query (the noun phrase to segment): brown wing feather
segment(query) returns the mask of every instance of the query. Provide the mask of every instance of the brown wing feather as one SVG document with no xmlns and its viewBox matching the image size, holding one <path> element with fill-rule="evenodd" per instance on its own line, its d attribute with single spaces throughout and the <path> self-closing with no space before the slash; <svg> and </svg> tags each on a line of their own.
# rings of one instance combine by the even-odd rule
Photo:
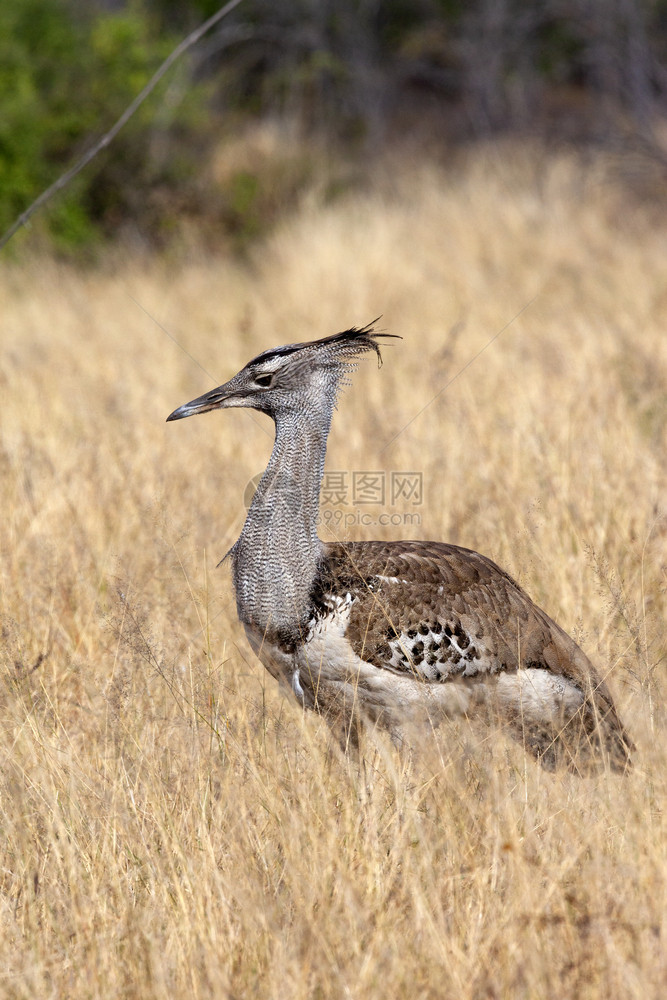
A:
<svg viewBox="0 0 667 1000">
<path fill-rule="evenodd" d="M 608 751 L 625 761 L 632 745 L 616 712 L 610 692 L 588 658 L 572 638 L 538 607 L 512 578 L 489 559 L 473 551 L 445 543 L 414 541 L 360 542 L 326 545 L 325 568 L 317 586 L 320 592 L 343 596 L 350 592 L 354 597 L 346 636 L 357 655 L 379 667 L 396 671 L 407 670 L 431 682 L 538 667 L 567 679 L 579 688 L 586 698 L 583 726 L 589 734 L 602 724 Z"/>
</svg>

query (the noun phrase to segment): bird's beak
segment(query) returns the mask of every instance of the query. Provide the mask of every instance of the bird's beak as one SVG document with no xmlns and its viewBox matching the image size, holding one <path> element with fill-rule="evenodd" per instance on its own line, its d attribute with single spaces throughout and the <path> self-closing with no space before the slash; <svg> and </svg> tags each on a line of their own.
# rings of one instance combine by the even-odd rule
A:
<svg viewBox="0 0 667 1000">
<path fill-rule="evenodd" d="M 181 406 L 172 412 L 167 418 L 167 422 L 182 419 L 192 415 L 206 412 L 229 405 L 227 401 L 235 397 L 235 389 L 228 383 L 224 384 Z"/>
</svg>

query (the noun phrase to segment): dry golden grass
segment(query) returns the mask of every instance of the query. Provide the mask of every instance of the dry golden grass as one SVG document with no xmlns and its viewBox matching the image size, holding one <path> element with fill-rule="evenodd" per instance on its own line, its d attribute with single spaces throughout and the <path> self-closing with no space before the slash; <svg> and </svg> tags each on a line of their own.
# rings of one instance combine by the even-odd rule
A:
<svg viewBox="0 0 667 1000">
<path fill-rule="evenodd" d="M 228 259 L 120 263 L 108 271 L 84 274 L 40 260 L 2 274 L 0 611 L 2 632 L 0 822 L 2 862 L 0 994 L 7 997 L 449 998 L 659 998 L 667 990 L 665 665 L 667 297 L 665 223 L 569 159 L 512 154 L 498 149 L 476 153 L 449 173 L 404 162 L 377 173 L 374 194 L 351 195 L 326 208 L 308 204 L 242 267 Z M 425 495 L 420 528 L 358 528 L 355 537 L 421 535 L 473 546 L 501 563 L 577 638 L 604 673 L 638 747 L 633 774 L 585 779 L 545 773 L 502 735 L 446 724 L 409 760 L 379 735 L 365 738 L 360 763 L 339 758 L 317 716 L 303 716 L 252 658 L 235 618 L 227 570 L 214 568 L 240 530 L 245 484 L 264 466 L 271 444 L 268 424 L 241 411 L 165 425 L 170 410 L 228 377 L 258 350 L 364 323 L 381 311 L 384 328 L 406 338 L 384 349 L 385 367 L 363 366 L 335 417 L 328 467 L 423 471 Z M 209 380 L 136 303 L 158 319 L 212 375 Z M 443 387 L 504 327 L 504 332 L 442 393 Z"/>
</svg>

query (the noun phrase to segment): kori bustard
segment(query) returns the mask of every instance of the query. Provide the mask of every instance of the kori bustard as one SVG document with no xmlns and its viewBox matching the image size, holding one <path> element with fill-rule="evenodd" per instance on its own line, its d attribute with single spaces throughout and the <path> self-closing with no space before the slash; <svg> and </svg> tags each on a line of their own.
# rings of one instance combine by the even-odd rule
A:
<svg viewBox="0 0 667 1000">
<path fill-rule="evenodd" d="M 466 715 L 498 720 L 549 769 L 560 763 L 584 771 L 606 759 L 615 770 L 627 767 L 632 744 L 624 730 L 607 687 L 583 651 L 504 571 L 483 555 L 449 543 L 419 541 L 321 541 L 317 532 L 320 490 L 331 418 L 339 391 L 362 354 L 373 351 L 381 362 L 378 338 L 392 335 L 376 332 L 371 325 L 309 342 L 283 346 L 261 353 L 223 385 L 176 409 L 167 419 L 171 421 L 216 409 L 247 406 L 268 414 L 275 423 L 275 442 L 269 463 L 252 499 L 242 531 L 230 552 L 238 614 L 254 652 L 273 676 L 290 687 L 301 705 L 323 712 L 346 732 L 354 734 L 360 718 L 386 726 L 400 740 L 412 728 L 449 716 Z"/>
</svg>

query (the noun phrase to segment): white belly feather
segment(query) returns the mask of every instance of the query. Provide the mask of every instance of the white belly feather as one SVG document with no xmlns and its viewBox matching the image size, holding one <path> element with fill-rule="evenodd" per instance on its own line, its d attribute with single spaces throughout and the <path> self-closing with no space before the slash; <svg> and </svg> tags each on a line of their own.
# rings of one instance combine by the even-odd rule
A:
<svg viewBox="0 0 667 1000">
<path fill-rule="evenodd" d="M 387 724 L 416 722 L 426 716 L 436 725 L 441 718 L 466 715 L 472 707 L 487 703 L 496 707 L 500 714 L 514 720 L 523 719 L 528 724 L 554 725 L 577 710 L 585 700 L 582 691 L 569 680 L 546 669 L 528 668 L 512 672 L 494 672 L 484 666 L 472 677 L 461 674 L 439 682 L 429 681 L 417 669 L 397 670 L 392 658 L 386 667 L 377 666 L 357 656 L 346 637 L 353 598 L 349 595 L 332 602 L 332 612 L 314 621 L 304 643 L 293 652 L 287 652 L 278 645 L 264 641 L 248 628 L 247 635 L 255 653 L 273 676 L 290 689 L 304 707 L 326 710 L 335 706 L 343 707 L 346 712 L 357 710 L 375 719 L 383 718 Z"/>
</svg>

